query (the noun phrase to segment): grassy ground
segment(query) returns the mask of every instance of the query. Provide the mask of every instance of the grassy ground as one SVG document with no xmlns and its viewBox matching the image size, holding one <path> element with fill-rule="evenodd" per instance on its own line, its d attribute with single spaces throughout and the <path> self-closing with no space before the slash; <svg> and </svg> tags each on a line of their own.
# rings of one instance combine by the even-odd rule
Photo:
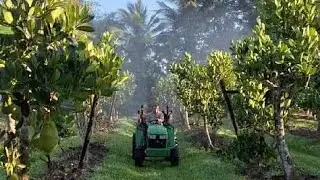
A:
<svg viewBox="0 0 320 180">
<path fill-rule="evenodd" d="M 301 173 L 306 174 L 310 174 L 320 176 L 320 139 L 307 139 L 302 137 L 289 135 L 288 138 L 289 149 L 291 154 L 292 154 L 297 169 L 301 171 Z"/>
<path fill-rule="evenodd" d="M 131 136 L 134 129 L 133 123 L 129 120 L 122 119 L 116 132 L 107 134 L 94 135 L 92 140 L 102 142 L 107 145 L 109 151 L 103 162 L 95 167 L 87 179 L 93 180 L 116 179 L 133 179 L 131 180 L 140 179 L 178 179 L 190 180 L 197 179 L 245 179 L 247 178 L 239 174 L 239 170 L 237 164 L 232 161 L 225 160 L 213 153 L 209 153 L 202 149 L 192 146 L 190 142 L 186 139 L 185 132 L 179 132 L 178 137 L 181 154 L 181 164 L 177 167 L 171 167 L 169 162 L 158 160 L 148 160 L 144 162 L 145 167 L 140 168 L 134 166 L 134 162 L 131 158 Z M 300 172 L 315 175 L 320 175 L 320 139 L 312 139 L 299 136 L 289 135 L 287 137 L 289 148 L 297 168 Z M 32 165 L 30 170 L 31 176 L 38 180 L 46 170 L 46 164 L 38 158 L 42 155 L 38 152 L 34 152 L 31 156 L 30 160 Z M 64 149 L 81 145 L 79 138 L 75 137 L 63 140 L 62 145 Z M 308 122 L 299 120 L 292 123 L 300 128 L 306 126 L 312 129 L 316 124 L 312 125 Z M 228 129 L 230 125 L 226 122 L 225 130 L 218 132 L 232 139 L 233 133 Z M 58 147 L 52 156 L 53 160 L 58 159 L 62 152 Z M 277 164 L 271 174 L 276 174 L 281 173 Z M 3 172 L 0 172 L 0 179 L 5 179 Z"/>
<path fill-rule="evenodd" d="M 179 167 L 171 167 L 169 162 L 158 160 L 151 160 L 144 163 L 145 167 L 140 168 L 134 166 L 133 160 L 131 158 L 131 138 L 134 128 L 133 124 L 127 121 L 122 121 L 118 133 L 113 134 L 105 139 L 105 141 L 109 146 L 110 151 L 106 159 L 101 166 L 96 169 L 93 175 L 90 179 L 94 180 L 115 179 L 156 179 L 188 179 L 231 179 L 245 179 L 235 172 L 236 166 L 230 162 L 224 161 L 218 157 L 191 146 L 188 142 L 184 141 L 181 133 L 178 135 L 181 154 L 181 162 Z"/>
<path fill-rule="evenodd" d="M 294 131 L 296 135 L 289 134 L 287 138 L 288 140 L 288 144 L 290 152 L 293 156 L 296 167 L 299 170 L 303 173 L 306 173 L 315 175 L 320 176 L 320 137 L 316 131 L 317 127 L 317 122 L 313 120 L 299 119 L 294 119 L 287 122 L 293 134 Z"/>
</svg>

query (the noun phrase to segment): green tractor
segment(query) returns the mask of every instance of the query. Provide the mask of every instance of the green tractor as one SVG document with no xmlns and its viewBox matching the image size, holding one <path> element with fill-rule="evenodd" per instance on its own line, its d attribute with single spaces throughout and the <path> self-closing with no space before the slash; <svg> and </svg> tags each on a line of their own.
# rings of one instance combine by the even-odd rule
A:
<svg viewBox="0 0 320 180">
<path fill-rule="evenodd" d="M 143 106 L 141 106 L 141 110 L 138 113 L 140 118 L 139 118 L 135 133 L 133 133 L 132 142 L 132 157 L 135 162 L 135 166 L 142 166 L 143 162 L 146 157 L 163 157 L 167 160 L 170 160 L 172 166 L 177 166 L 179 163 L 179 153 L 177 139 L 175 134 L 175 130 L 174 126 L 169 123 L 170 115 L 173 113 L 168 111 L 168 105 L 167 108 L 167 112 L 162 111 L 164 116 L 164 120 L 163 125 L 159 124 L 157 120 L 152 121 L 148 123 L 144 122 L 143 117 Z"/>
</svg>

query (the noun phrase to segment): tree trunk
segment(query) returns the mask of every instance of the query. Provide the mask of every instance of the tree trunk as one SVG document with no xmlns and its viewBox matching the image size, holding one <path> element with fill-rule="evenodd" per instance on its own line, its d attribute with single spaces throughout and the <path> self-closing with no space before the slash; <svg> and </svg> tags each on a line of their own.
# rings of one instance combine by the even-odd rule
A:
<svg viewBox="0 0 320 180">
<path fill-rule="evenodd" d="M 199 126 L 200 125 L 200 121 L 201 117 L 200 114 L 196 114 L 197 118 L 197 120 L 196 125 Z"/>
<path fill-rule="evenodd" d="M 238 125 L 236 120 L 234 114 L 230 98 L 229 97 L 226 90 L 224 81 L 222 79 L 220 82 L 220 87 L 221 89 L 225 100 L 229 111 L 230 117 L 232 121 L 236 136 L 238 137 Z"/>
<path fill-rule="evenodd" d="M 97 105 L 98 100 L 98 96 L 95 94 L 93 98 L 93 102 L 91 108 L 91 110 L 89 118 L 89 122 L 88 122 L 86 134 L 83 146 L 78 166 L 79 169 L 82 169 L 84 164 L 84 160 L 86 155 L 90 140 L 90 137 L 92 129 L 93 121 L 95 113 L 95 109 Z"/>
<path fill-rule="evenodd" d="M 320 132 L 320 111 L 316 111 L 314 115 L 315 115 L 315 119 L 318 123 L 317 131 Z"/>
<path fill-rule="evenodd" d="M 191 129 L 189 122 L 188 112 L 184 106 L 185 121 L 186 125 L 186 129 L 189 130 Z"/>
<path fill-rule="evenodd" d="M 207 117 L 205 116 L 204 116 L 204 127 L 205 133 L 207 137 L 208 148 L 212 148 L 211 149 L 213 148 L 212 140 L 211 139 L 209 130 L 207 121 Z"/>
<path fill-rule="evenodd" d="M 285 177 L 286 180 L 291 180 L 293 175 L 293 164 L 291 156 L 290 156 L 287 144 L 285 140 L 284 117 L 283 119 L 283 116 L 284 108 L 281 104 L 281 100 L 282 94 L 279 90 L 275 90 L 275 97 L 274 95 L 275 101 L 274 100 L 275 106 L 274 116 L 275 122 L 275 131 L 276 131 L 275 135 L 277 146 L 278 153 L 280 158 L 282 167 Z"/>
<path fill-rule="evenodd" d="M 189 123 L 188 112 L 184 106 L 182 107 L 180 107 L 179 112 L 181 117 L 183 121 L 183 126 L 184 124 L 185 129 L 190 130 L 191 128 Z"/>
<path fill-rule="evenodd" d="M 16 138 L 16 134 L 15 121 L 12 117 L 12 114 L 8 114 L 10 115 L 7 115 L 7 125 L 6 130 L 3 130 L 5 131 L 0 134 L 6 135 L 5 134 L 5 133 L 7 134 L 7 138 L 4 142 L 4 145 L 3 154 L 6 154 L 6 152 L 5 148 L 11 149 L 11 148 L 13 144 L 14 143 L 12 143 L 15 138 Z M 4 160 L 2 161 L 7 162 L 8 162 L 8 157 L 6 156 L 4 156 Z"/>
<path fill-rule="evenodd" d="M 113 111 L 114 107 L 115 100 L 116 96 L 116 91 L 113 95 L 112 100 L 110 105 L 109 120 L 111 123 L 114 118 L 112 116 Z"/>
<path fill-rule="evenodd" d="M 12 114 L 10 114 L 8 115 L 8 119 L 7 124 L 8 122 L 7 127 L 7 132 L 9 133 L 12 132 L 10 133 L 16 134 L 16 121 L 17 120 L 13 119 Z"/>
<path fill-rule="evenodd" d="M 19 134 L 20 144 L 19 151 L 21 155 L 20 158 L 20 163 L 26 166 L 25 168 L 24 168 L 18 173 L 21 180 L 29 180 L 29 174 L 28 176 L 29 168 L 29 139 L 28 122 L 28 118 L 30 114 L 30 110 L 31 110 L 29 102 L 27 99 L 26 100 L 25 98 L 21 104 L 21 117 L 22 125 Z"/>
<path fill-rule="evenodd" d="M 116 111 L 116 119 L 118 122 L 119 118 L 119 111 L 118 110 L 114 110 Z"/>
</svg>

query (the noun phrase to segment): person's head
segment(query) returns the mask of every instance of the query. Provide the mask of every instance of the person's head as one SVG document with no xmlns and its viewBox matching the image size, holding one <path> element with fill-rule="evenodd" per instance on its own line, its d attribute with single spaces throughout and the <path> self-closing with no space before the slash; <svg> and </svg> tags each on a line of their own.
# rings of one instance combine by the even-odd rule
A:
<svg viewBox="0 0 320 180">
<path fill-rule="evenodd" d="M 160 112 L 160 108 L 158 104 L 155 104 L 153 107 L 153 113 L 159 113 Z"/>
</svg>

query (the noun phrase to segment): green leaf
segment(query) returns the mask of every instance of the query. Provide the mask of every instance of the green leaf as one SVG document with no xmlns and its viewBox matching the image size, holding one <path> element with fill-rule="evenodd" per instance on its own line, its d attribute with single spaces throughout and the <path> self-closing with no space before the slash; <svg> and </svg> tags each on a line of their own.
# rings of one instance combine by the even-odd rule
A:
<svg viewBox="0 0 320 180">
<path fill-rule="evenodd" d="M 283 103 L 284 107 L 289 107 L 291 103 L 291 99 L 286 99 Z"/>
<path fill-rule="evenodd" d="M 33 2 L 33 0 L 26 0 L 26 1 L 29 5 L 29 7 L 31 7 Z"/>
<path fill-rule="evenodd" d="M 95 72 L 97 67 L 96 68 L 96 64 L 90 64 L 86 69 L 86 73 L 88 73 Z"/>
<path fill-rule="evenodd" d="M 4 9 L 3 8 L 3 13 L 4 19 L 7 23 L 11 24 L 13 22 L 13 18 L 12 13 Z"/>
<path fill-rule="evenodd" d="M 93 15 L 89 15 L 80 22 L 85 23 L 87 23 L 93 20 L 95 16 Z"/>
<path fill-rule="evenodd" d="M 78 30 L 86 32 L 94 32 L 94 28 L 90 26 L 82 25 L 84 26 L 81 26 L 77 27 L 77 31 Z"/>
<path fill-rule="evenodd" d="M 58 7 L 50 13 L 51 16 L 54 21 L 56 18 L 57 18 L 63 13 L 64 9 L 60 7 Z"/>
<path fill-rule="evenodd" d="M 93 42 L 89 42 L 87 45 L 87 50 L 90 51 L 93 49 L 94 49 Z"/>
<path fill-rule="evenodd" d="M 57 69 L 56 69 L 53 76 L 54 76 L 53 80 L 56 81 L 59 79 L 61 74 L 59 70 Z"/>
<path fill-rule="evenodd" d="M 13 8 L 13 4 L 11 0 L 5 0 L 4 2 L 6 7 L 10 9 Z"/>
<path fill-rule="evenodd" d="M 0 68 L 4 68 L 5 66 L 5 61 L 4 60 L 0 60 Z"/>
<path fill-rule="evenodd" d="M 16 166 L 22 169 L 26 167 L 26 165 L 20 164 L 19 164 Z"/>
<path fill-rule="evenodd" d="M 255 102 L 251 99 L 249 99 L 249 104 L 251 107 L 255 107 Z"/>
</svg>

